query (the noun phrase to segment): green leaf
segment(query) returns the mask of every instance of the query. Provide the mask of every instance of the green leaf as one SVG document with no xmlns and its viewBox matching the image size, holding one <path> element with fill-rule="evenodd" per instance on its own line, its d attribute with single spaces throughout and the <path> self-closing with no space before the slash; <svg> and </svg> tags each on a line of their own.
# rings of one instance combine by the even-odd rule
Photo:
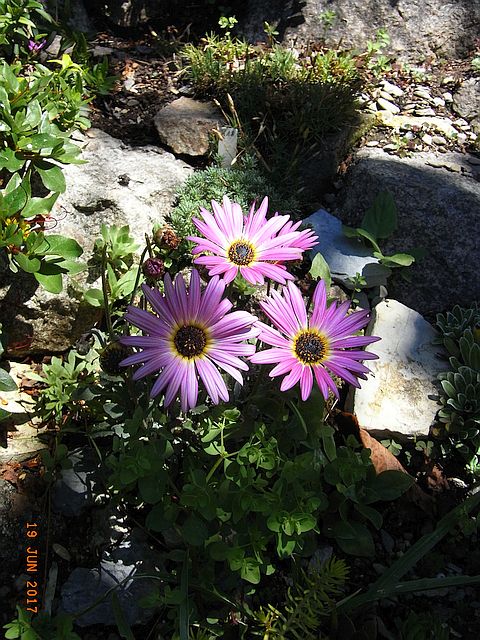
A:
<svg viewBox="0 0 480 640">
<path fill-rule="evenodd" d="M 34 99 L 27 105 L 26 116 L 23 122 L 24 127 L 28 127 L 32 129 L 38 126 L 41 120 L 42 116 L 42 110 L 38 100 Z"/>
<path fill-rule="evenodd" d="M 369 232 L 369 231 L 362 228 L 357 228 L 356 230 L 358 234 L 358 236 L 362 237 L 368 240 L 376 251 L 380 253 L 381 253 L 381 251 L 379 246 L 374 235 Z"/>
<path fill-rule="evenodd" d="M 28 273 L 37 273 L 40 269 L 41 263 L 39 259 L 35 257 L 31 258 L 22 253 L 17 253 L 19 254 L 15 254 L 14 259 L 15 263 L 24 271 Z"/>
<path fill-rule="evenodd" d="M 320 428 L 319 432 L 322 439 L 323 448 L 326 456 L 330 462 L 336 459 L 337 455 L 336 447 L 334 437 L 335 430 L 328 425 L 323 424 Z"/>
<path fill-rule="evenodd" d="M 372 523 L 375 528 L 379 529 L 382 525 L 383 521 L 383 517 L 377 510 L 372 507 L 370 507 L 361 503 L 354 504 L 354 506 L 357 510 L 360 513 Z"/>
<path fill-rule="evenodd" d="M 393 196 L 389 190 L 378 194 L 372 205 L 367 211 L 361 223 L 361 227 L 368 232 L 375 238 L 387 238 L 397 229 L 397 210 Z"/>
<path fill-rule="evenodd" d="M 11 414 L 10 412 L 6 411 L 0 407 L 0 422 L 8 418 Z"/>
<path fill-rule="evenodd" d="M 65 258 L 76 258 L 83 254 L 83 248 L 73 239 L 65 237 L 61 235 L 49 235 L 43 237 L 46 244 L 45 249 L 43 249 L 43 244 L 41 253 L 44 255 L 56 255 Z"/>
<path fill-rule="evenodd" d="M 374 491 L 377 495 L 379 500 L 389 501 L 394 500 L 397 498 L 410 488 L 414 482 L 414 480 L 409 474 L 396 470 L 388 470 L 370 478 L 367 482 L 368 488 Z"/>
<path fill-rule="evenodd" d="M 121 605 L 117 594 L 114 590 L 111 595 L 112 608 L 114 615 L 118 631 L 122 637 L 126 640 L 135 640 L 133 633 L 129 624 L 128 623 L 124 613 L 122 605 Z"/>
<path fill-rule="evenodd" d="M 320 252 L 316 254 L 312 261 L 312 264 L 309 271 L 310 275 L 316 280 L 319 278 L 324 280 L 327 294 L 329 290 L 331 285 L 331 277 L 330 270 L 328 264 Z"/>
<path fill-rule="evenodd" d="M 365 557 L 371 557 L 374 555 L 375 547 L 373 539 L 369 531 L 365 525 L 354 521 L 347 522 L 340 520 L 333 526 L 333 534 L 337 542 L 343 551 L 351 555 Z"/>
<path fill-rule="evenodd" d="M 258 584 L 260 581 L 260 562 L 254 558 L 248 557 L 243 560 L 240 573 L 242 578 L 243 579 L 253 584 Z"/>
<path fill-rule="evenodd" d="M 391 256 L 381 256 L 380 258 L 382 263 L 386 266 L 392 266 L 394 267 L 399 266 L 409 266 L 415 262 L 415 259 L 413 255 L 402 253 L 398 253 Z"/>
<path fill-rule="evenodd" d="M 161 469 L 154 477 L 150 476 L 139 479 L 138 484 L 141 499 L 148 503 L 154 504 L 160 501 L 163 496 L 165 487 L 166 475 L 165 471 Z"/>
<path fill-rule="evenodd" d="M 4 148 L 0 153 L 0 169 L 6 168 L 8 172 L 14 173 L 22 168 L 25 163 L 25 159 L 18 156 L 13 150 L 9 148 Z"/>
<path fill-rule="evenodd" d="M 35 273 L 33 274 L 36 279 L 43 287 L 47 291 L 54 294 L 57 294 L 61 292 L 63 287 L 62 274 L 50 275 L 46 275 L 39 273 Z"/>
<path fill-rule="evenodd" d="M 49 214 L 59 195 L 58 193 L 54 193 L 49 196 L 42 198 L 36 197 L 30 198 L 23 209 L 21 213 L 22 217 L 26 218 L 30 218 L 39 215 L 45 215 Z"/>
<path fill-rule="evenodd" d="M 20 186 L 4 194 L 0 202 L 0 211 L 8 216 L 12 216 L 23 208 L 27 202 L 28 197 L 22 184 Z"/>
<path fill-rule="evenodd" d="M 62 170 L 60 167 L 44 161 L 38 161 L 33 164 L 39 175 L 44 185 L 49 191 L 63 193 L 66 189 L 66 184 L 64 175 Z"/>
<path fill-rule="evenodd" d="M 316 519 L 313 515 L 306 513 L 296 513 L 292 514 L 292 519 L 294 519 L 296 532 L 299 534 L 307 532 L 312 530 L 316 527 L 317 523 Z"/>
<path fill-rule="evenodd" d="M 13 391 L 17 389 L 17 386 L 14 380 L 7 371 L 0 367 L 0 391 L 7 392 Z"/>
<path fill-rule="evenodd" d="M 104 298 L 102 290 L 94 288 L 91 288 L 84 293 L 84 298 L 86 302 L 92 306 L 97 307 L 102 307 L 104 303 Z"/>
<path fill-rule="evenodd" d="M 208 536 L 208 529 L 204 521 L 195 515 L 190 515 L 181 527 L 181 532 L 184 539 L 187 543 L 193 546 L 200 546 L 204 543 Z"/>
</svg>

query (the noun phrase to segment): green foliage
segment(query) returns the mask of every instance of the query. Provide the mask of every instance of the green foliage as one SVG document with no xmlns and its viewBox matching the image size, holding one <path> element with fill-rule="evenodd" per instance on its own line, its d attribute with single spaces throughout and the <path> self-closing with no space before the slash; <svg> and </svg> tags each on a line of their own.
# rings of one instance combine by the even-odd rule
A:
<svg viewBox="0 0 480 640">
<path fill-rule="evenodd" d="M 408 615 L 406 619 L 395 618 L 395 624 L 400 634 L 400 640 L 449 640 L 450 636 L 450 629 L 440 621 L 433 615 L 429 613 L 418 613 L 411 611 Z"/>
<path fill-rule="evenodd" d="M 470 308 L 462 308 L 457 305 L 449 312 L 437 315 L 437 325 L 442 334 L 440 340 L 448 351 L 450 370 L 439 375 L 441 387 L 440 402 L 442 406 L 437 415 L 441 428 L 439 435 L 445 439 L 441 446 L 445 452 L 448 447 L 460 453 L 470 468 L 477 474 L 480 460 L 480 334 L 479 330 L 480 312 L 478 304 L 474 303 Z"/>
<path fill-rule="evenodd" d="M 177 203 L 170 214 L 170 222 L 176 233 L 183 238 L 189 235 L 196 235 L 197 231 L 192 222 L 192 217 L 198 216 L 201 208 L 211 209 L 211 199 L 221 203 L 224 195 L 241 205 L 246 214 L 254 200 L 259 204 L 265 195 L 269 197 L 269 211 L 292 212 L 298 211 L 298 201 L 272 185 L 251 158 L 247 158 L 238 165 L 230 169 L 213 166 L 201 171 L 197 171 L 188 178 L 177 194 Z"/>
<path fill-rule="evenodd" d="M 480 56 L 476 55 L 471 61 L 470 65 L 472 69 L 475 73 L 480 73 Z"/>
<path fill-rule="evenodd" d="M 359 227 L 355 228 L 344 225 L 342 228 L 343 232 L 347 237 L 359 239 L 363 241 L 367 241 L 374 249 L 373 256 L 377 258 L 381 264 L 388 268 L 394 268 L 410 266 L 416 259 L 414 255 L 403 253 L 397 253 L 386 257 L 382 252 L 378 243 L 380 239 L 385 239 L 391 236 L 397 228 L 397 211 L 393 195 L 387 191 L 385 192 L 380 192 L 376 197 L 372 205 L 367 211 L 364 216 Z M 422 252 L 418 250 L 415 253 L 417 258 L 421 257 Z"/>
<path fill-rule="evenodd" d="M 107 310 L 110 315 L 112 305 L 119 301 L 130 297 L 134 290 L 143 279 L 141 272 L 133 267 L 134 257 L 138 245 L 130 234 L 130 229 L 128 225 L 120 227 L 115 225 L 108 226 L 102 223 L 101 228 L 101 237 L 95 241 L 92 263 L 100 265 L 103 274 L 105 290 L 92 288 L 85 292 L 84 299 L 93 306 L 105 307 L 106 301 L 110 301 Z"/>
<path fill-rule="evenodd" d="M 20 606 L 17 606 L 17 619 L 4 626 L 6 640 L 18 640 L 80 640 L 80 636 L 73 631 L 73 617 L 66 614 L 62 614 L 52 617 L 44 613 L 39 614 L 34 617 Z"/>
<path fill-rule="evenodd" d="M 267 637 L 271 640 L 297 640 L 321 636 L 313 635 L 320 630 L 322 619 L 329 615 L 334 607 L 336 598 L 340 595 L 348 575 L 348 570 L 344 561 L 333 557 L 325 562 L 318 568 L 308 573 L 301 571 L 299 577 L 287 591 L 286 603 L 280 610 L 272 606 L 262 607 L 252 615 L 255 623 L 260 629 L 253 632 L 255 636 Z"/>
<path fill-rule="evenodd" d="M 37 416 L 45 423 L 52 422 L 58 425 L 63 424 L 65 416 L 71 414 L 79 415 L 88 414 L 92 407 L 87 405 L 85 398 L 85 394 L 91 384 L 95 383 L 97 366 L 96 361 L 96 354 L 93 352 L 87 356 L 81 356 L 72 349 L 65 360 L 53 355 L 50 364 L 43 364 L 43 375 L 31 373 L 29 375 L 32 379 L 37 380 L 45 384 L 44 388 L 40 390 L 35 411 Z"/>
<path fill-rule="evenodd" d="M 300 54 L 273 41 L 273 34 L 268 36 L 269 46 L 254 46 L 227 34 L 220 38 L 214 35 L 207 36 L 200 46 L 186 45 L 183 52 L 187 63 L 187 75 L 198 94 L 206 96 L 215 95 L 222 105 L 224 112 L 230 114 L 233 125 L 240 129 L 240 146 L 259 158 L 279 183 L 288 178 L 292 187 L 299 188 L 298 179 L 302 157 L 307 153 L 313 153 L 316 147 L 326 136 L 352 122 L 356 114 L 355 98 L 361 84 L 353 56 L 348 53 L 334 50 L 309 50 Z"/>
<path fill-rule="evenodd" d="M 29 41 L 38 41 L 47 34 L 39 32 L 45 27 L 50 27 L 52 19 L 41 2 L 37 0 L 0 0 L 0 56 L 10 61 L 20 57 L 28 58 L 32 53 L 28 45 Z"/>
<path fill-rule="evenodd" d="M 309 273 L 314 280 L 322 279 L 325 283 L 325 287 L 327 292 L 329 291 L 331 284 L 332 280 L 330 270 L 328 265 L 325 259 L 321 253 L 317 252 L 314 257 L 310 268 Z"/>
</svg>

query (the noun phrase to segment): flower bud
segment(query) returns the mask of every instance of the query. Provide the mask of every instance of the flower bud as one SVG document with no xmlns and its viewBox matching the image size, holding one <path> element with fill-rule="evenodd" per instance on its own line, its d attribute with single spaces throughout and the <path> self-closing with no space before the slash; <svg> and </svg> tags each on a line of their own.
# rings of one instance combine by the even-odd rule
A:
<svg viewBox="0 0 480 640">
<path fill-rule="evenodd" d="M 180 245 L 181 240 L 176 233 L 172 228 L 168 226 L 164 226 L 156 231 L 154 235 L 154 241 L 157 247 L 165 249 L 166 248 L 172 250 L 176 249 Z"/>
<path fill-rule="evenodd" d="M 155 257 L 149 258 L 142 264 L 142 270 L 145 276 L 150 279 L 155 280 L 162 278 L 165 273 L 165 267 L 164 262 L 162 259 Z"/>
<path fill-rule="evenodd" d="M 106 373 L 112 375 L 119 375 L 124 369 L 118 364 L 127 357 L 132 354 L 132 350 L 127 346 L 123 345 L 117 341 L 112 341 L 100 352 L 99 362 L 101 369 Z"/>
</svg>

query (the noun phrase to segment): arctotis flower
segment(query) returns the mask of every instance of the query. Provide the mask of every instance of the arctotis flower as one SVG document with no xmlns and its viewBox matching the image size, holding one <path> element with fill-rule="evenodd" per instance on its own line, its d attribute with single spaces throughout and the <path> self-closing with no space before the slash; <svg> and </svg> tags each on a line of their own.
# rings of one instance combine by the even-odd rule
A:
<svg viewBox="0 0 480 640">
<path fill-rule="evenodd" d="M 271 377 L 287 374 L 281 384 L 281 390 L 286 391 L 299 382 L 302 400 L 306 400 L 310 395 L 315 379 L 326 400 L 330 389 L 338 398 L 338 390 L 331 376 L 332 373 L 359 388 L 358 378 L 365 379 L 369 369 L 358 361 L 376 359 L 378 355 L 358 349 L 381 339 L 373 336 L 360 336 L 352 335 L 368 324 L 368 311 L 358 311 L 348 315 L 349 302 L 327 306 L 326 292 L 324 282 L 320 280 L 313 295 L 313 311 L 309 320 L 300 291 L 291 281 L 283 290 L 283 296 L 273 290 L 271 297 L 260 304 L 263 310 L 276 328 L 271 327 L 262 322 L 256 323 L 260 330 L 259 340 L 273 347 L 256 353 L 250 359 L 253 363 L 268 364 L 277 364 L 270 373 Z"/>
<path fill-rule="evenodd" d="M 155 314 L 132 306 L 127 309 L 126 320 L 143 331 L 144 336 L 131 336 L 120 339 L 122 343 L 142 350 L 122 361 L 121 366 L 141 365 L 132 376 L 136 380 L 155 373 L 159 374 L 151 390 L 151 398 L 165 391 L 164 405 L 168 406 L 179 394 L 182 410 L 186 411 L 196 406 L 198 395 L 198 375 L 203 383 L 209 396 L 216 405 L 221 400 L 228 401 L 228 391 L 218 367 L 225 371 L 242 385 L 243 381 L 240 370 L 248 370 L 248 365 L 239 357 L 252 355 L 256 348 L 244 341 L 257 335 L 259 330 L 252 325 L 256 319 L 253 315 L 243 311 L 230 312 L 232 304 L 228 299 L 222 299 L 226 284 L 217 277 L 212 278 L 202 294 L 199 273 L 193 269 L 188 293 L 182 275 L 177 275 L 173 284 L 168 273 L 164 279 L 165 295 L 143 284 L 143 291 Z"/>
<path fill-rule="evenodd" d="M 193 217 L 193 223 L 204 237 L 189 237 L 196 245 L 193 250 L 194 255 L 205 252 L 209 255 L 198 256 L 193 262 L 206 266 L 211 276 L 222 275 L 227 284 L 233 280 L 239 272 L 250 284 L 263 284 L 265 276 L 283 284 L 294 277 L 287 271 L 283 262 L 300 259 L 304 250 L 312 247 L 315 243 L 316 238 L 310 230 L 296 231 L 300 223 L 293 223 L 288 215 L 276 215 L 267 220 L 268 198 L 265 197 L 257 211 L 252 207 L 248 215 L 244 217 L 240 204 L 232 203 L 226 195 L 221 205 L 212 200 L 213 214 L 202 208 L 201 213 L 203 221 Z"/>
</svg>

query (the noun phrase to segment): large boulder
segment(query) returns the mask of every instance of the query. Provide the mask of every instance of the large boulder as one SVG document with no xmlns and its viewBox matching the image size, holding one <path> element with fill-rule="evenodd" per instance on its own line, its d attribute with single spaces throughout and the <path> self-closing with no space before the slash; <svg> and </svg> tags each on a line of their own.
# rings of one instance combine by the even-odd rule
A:
<svg viewBox="0 0 480 640">
<path fill-rule="evenodd" d="M 406 158 L 392 156 L 379 149 L 365 148 L 357 152 L 356 161 L 348 170 L 335 215 L 347 224 L 358 226 L 365 211 L 370 207 L 378 193 L 389 190 L 393 195 L 398 209 L 398 229 L 382 246 L 385 255 L 420 247 L 426 250 L 426 256 L 406 270 L 410 282 L 396 274 L 389 281 L 388 288 L 390 296 L 432 319 L 433 315 L 457 304 L 466 305 L 480 298 L 480 280 L 475 276 L 480 258 L 480 247 L 476 231 L 480 206 L 480 167 L 473 163 L 477 160 L 461 153 L 418 153 Z"/>
<path fill-rule="evenodd" d="M 454 93 L 453 100 L 454 111 L 463 118 L 468 121 L 479 134 L 480 132 L 480 78 L 470 78 L 463 81 L 458 90 Z"/>
<path fill-rule="evenodd" d="M 91 129 L 82 141 L 85 164 L 66 166 L 65 171 L 67 189 L 57 202 L 52 212 L 51 232 L 73 238 L 85 249 L 81 260 L 87 262 L 91 256 L 95 240 L 100 234 L 101 225 L 130 225 L 131 234 L 140 246 L 144 243 L 145 233 L 150 233 L 154 223 L 162 223 L 171 209 L 176 191 L 192 171 L 191 167 L 158 147 L 131 147 L 101 131 Z M 83 302 L 83 292 L 98 276 L 98 272 L 88 271 L 65 279 L 64 290 L 60 295 L 50 294 L 40 287 L 31 274 L 12 274 L 6 268 L 0 275 L 0 321 L 11 345 L 10 352 L 15 354 L 55 352 L 66 350 L 98 320 L 98 310 Z"/>
<path fill-rule="evenodd" d="M 262 25 L 264 20 L 278 24 L 278 29 L 283 40 L 301 43 L 323 40 L 332 45 L 341 41 L 342 46 L 365 49 L 368 40 L 374 40 L 378 28 L 385 28 L 390 36 L 391 44 L 389 48 L 401 58 L 419 62 L 432 54 L 444 57 L 462 57 L 470 54 L 474 48 L 480 20 L 480 0 L 373 0 L 297 0 L 285 2 L 280 7 L 278 0 L 273 3 L 262 0 L 250 0 L 250 6 L 255 8 L 255 23 L 247 19 L 247 31 L 253 40 L 261 36 L 258 27 Z"/>
</svg>

